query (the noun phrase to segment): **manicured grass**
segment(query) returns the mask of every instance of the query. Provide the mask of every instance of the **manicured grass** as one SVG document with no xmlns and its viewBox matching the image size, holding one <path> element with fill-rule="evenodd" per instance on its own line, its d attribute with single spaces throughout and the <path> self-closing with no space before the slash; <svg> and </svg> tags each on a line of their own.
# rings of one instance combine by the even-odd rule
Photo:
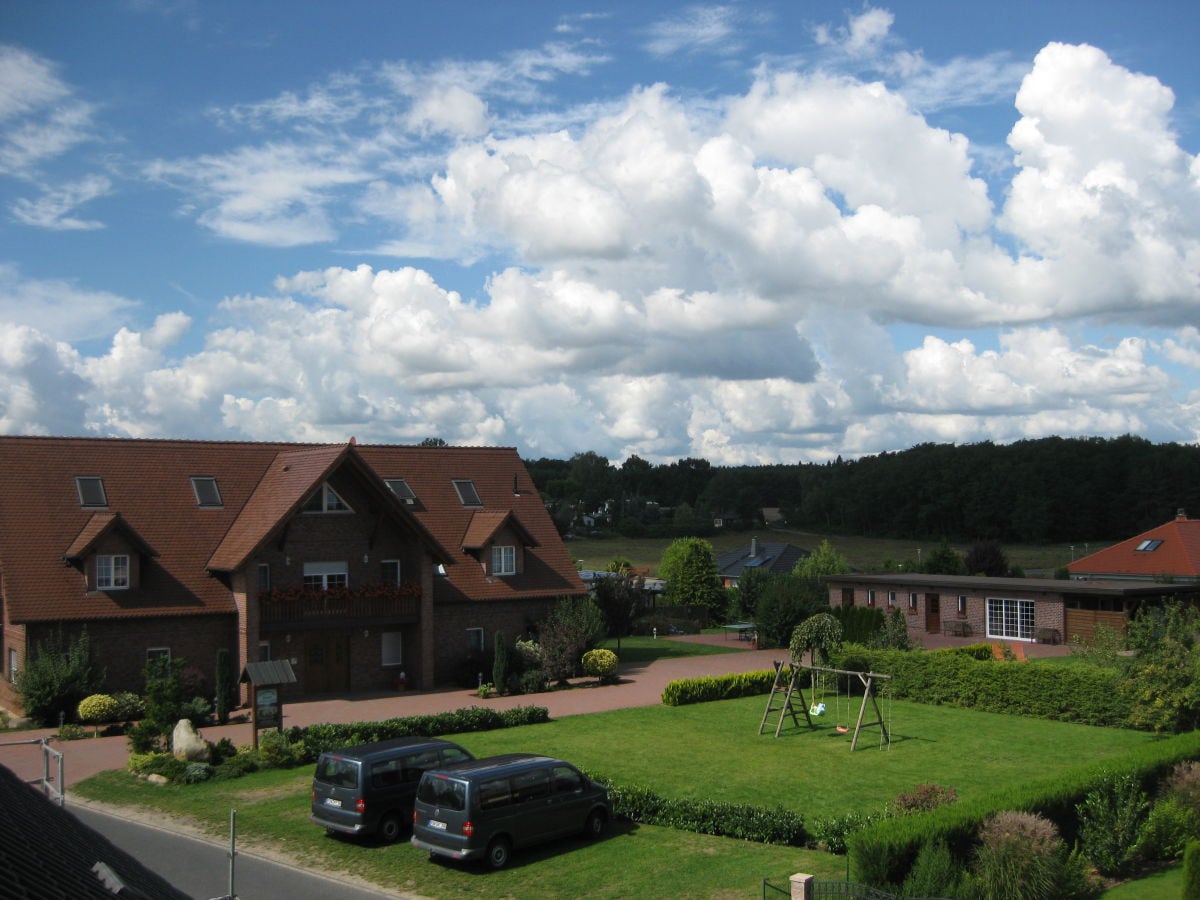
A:
<svg viewBox="0 0 1200 900">
<path fill-rule="evenodd" d="M 719 645 L 668 640 L 649 636 L 627 636 L 620 639 L 620 648 L 618 649 L 616 639 L 607 639 L 600 646 L 617 653 L 622 663 L 645 663 L 653 660 L 728 653 L 746 649 L 744 644 L 739 646 L 733 641 L 729 642 L 731 646 L 727 647 Z"/>
<path fill-rule="evenodd" d="M 928 782 L 954 787 L 963 799 L 1124 752 L 1153 739 L 1147 734 L 883 700 L 893 733 L 891 750 L 879 750 L 878 731 L 866 733 L 857 752 L 849 752 L 849 735 L 837 735 L 833 726 L 856 715 L 855 705 L 839 711 L 837 697 L 826 695 L 827 712 L 816 729 L 786 727 L 779 738 L 758 732 L 765 696 L 682 707 L 651 707 L 566 717 L 545 724 L 458 736 L 477 755 L 523 750 L 558 755 L 621 783 L 647 786 L 659 794 L 793 808 L 809 819 L 882 809 L 899 793 Z M 327 871 L 351 871 L 401 890 L 434 897 L 458 895 L 537 896 L 575 895 L 586 884 L 589 895 L 602 897 L 659 896 L 717 897 L 755 893 L 763 876 L 783 885 L 790 874 L 800 870 L 836 879 L 844 873 L 845 858 L 615 822 L 610 837 L 595 844 L 569 840 L 516 857 L 514 870 L 483 876 L 479 870 L 431 863 L 410 846 L 378 847 L 329 838 L 307 822 L 311 768 L 261 773 L 234 781 L 156 788 L 122 773 L 105 773 L 76 787 L 80 795 L 112 803 L 144 805 L 198 821 L 217 835 L 226 827 L 230 807 L 238 810 L 240 842 L 260 842 Z"/>
<path fill-rule="evenodd" d="M 1104 893 L 1105 900 L 1162 900 L 1162 898 L 1176 898 L 1182 896 L 1183 882 L 1183 863 L 1178 863 L 1153 875 L 1120 885 Z"/>
</svg>

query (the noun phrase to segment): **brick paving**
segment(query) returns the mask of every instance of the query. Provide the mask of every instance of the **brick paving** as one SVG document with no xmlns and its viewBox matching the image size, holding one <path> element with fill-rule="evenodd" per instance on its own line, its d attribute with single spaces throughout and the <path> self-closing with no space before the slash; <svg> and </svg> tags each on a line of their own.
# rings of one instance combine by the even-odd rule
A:
<svg viewBox="0 0 1200 900">
<path fill-rule="evenodd" d="M 517 696 L 495 696 L 483 701 L 472 691 L 454 689 L 426 692 L 408 691 L 360 697 L 322 699 L 285 705 L 283 718 L 287 726 L 304 726 L 324 722 L 374 721 L 400 716 L 436 713 L 476 705 L 502 709 L 525 705 L 546 706 L 552 718 L 625 708 L 659 705 L 665 684 L 677 679 L 770 669 L 773 661 L 786 658 L 786 649 L 758 650 L 753 644 L 720 635 L 697 635 L 668 638 L 664 640 L 723 644 L 736 652 L 657 660 L 641 664 L 621 664 L 617 685 L 598 686 L 586 679 L 575 680 L 576 689 Z M 64 755 L 64 777 L 67 787 L 102 771 L 123 768 L 129 755 L 128 744 L 124 735 L 53 743 Z M 0 746 L 0 762 L 28 781 L 41 777 L 42 770 L 41 751 L 36 745 Z M 249 721 L 201 728 L 203 738 L 215 742 L 226 736 L 240 746 L 253 740 Z M 56 728 L 0 733 L 0 743 L 34 740 L 55 735 Z M 965 645 L 977 640 L 923 634 L 925 649 Z M 1070 650 L 1064 645 L 1026 644 L 1028 656 L 1066 655 Z"/>
</svg>

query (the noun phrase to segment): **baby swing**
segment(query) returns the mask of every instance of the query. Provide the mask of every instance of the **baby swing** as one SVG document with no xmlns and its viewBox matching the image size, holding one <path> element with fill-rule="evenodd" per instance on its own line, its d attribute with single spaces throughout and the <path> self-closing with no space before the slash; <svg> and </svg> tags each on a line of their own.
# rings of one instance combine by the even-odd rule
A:
<svg viewBox="0 0 1200 900">
<path fill-rule="evenodd" d="M 827 710 L 826 704 L 823 701 L 824 691 L 821 672 L 812 672 L 814 700 L 808 711 L 811 716 L 823 716 Z"/>
</svg>

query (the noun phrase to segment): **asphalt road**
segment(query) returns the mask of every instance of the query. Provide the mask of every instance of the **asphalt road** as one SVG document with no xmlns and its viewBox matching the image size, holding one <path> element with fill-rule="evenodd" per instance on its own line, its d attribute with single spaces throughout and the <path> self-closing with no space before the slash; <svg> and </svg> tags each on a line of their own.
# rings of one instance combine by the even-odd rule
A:
<svg viewBox="0 0 1200 900">
<path fill-rule="evenodd" d="M 199 900 L 228 897 L 229 888 L 229 842 L 222 844 L 112 815 L 94 808 L 71 804 L 68 799 L 67 809 L 81 821 L 136 858 L 180 890 Z M 296 868 L 238 850 L 235 858 L 234 889 L 239 900 L 374 900 L 404 897 L 402 894 L 361 888 L 324 875 Z"/>
</svg>

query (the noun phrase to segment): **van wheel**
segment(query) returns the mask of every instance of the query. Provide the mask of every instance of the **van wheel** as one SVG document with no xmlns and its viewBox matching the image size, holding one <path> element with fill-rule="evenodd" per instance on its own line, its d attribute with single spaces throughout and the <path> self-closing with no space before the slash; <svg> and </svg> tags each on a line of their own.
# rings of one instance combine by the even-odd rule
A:
<svg viewBox="0 0 1200 900">
<path fill-rule="evenodd" d="M 506 866 L 510 858 L 511 848 L 509 841 L 505 838 L 501 837 L 496 837 L 488 846 L 486 859 L 491 869 L 497 870 Z"/>
<path fill-rule="evenodd" d="M 596 839 L 602 836 L 604 832 L 606 824 L 606 817 L 603 811 L 598 809 L 592 811 L 588 816 L 585 822 L 583 833 L 584 837 L 590 839 Z"/>
<path fill-rule="evenodd" d="M 393 813 L 384 816 L 380 821 L 377 830 L 377 835 L 380 840 L 385 843 L 393 843 L 397 841 L 401 835 L 402 829 L 401 821 L 398 816 Z"/>
</svg>

